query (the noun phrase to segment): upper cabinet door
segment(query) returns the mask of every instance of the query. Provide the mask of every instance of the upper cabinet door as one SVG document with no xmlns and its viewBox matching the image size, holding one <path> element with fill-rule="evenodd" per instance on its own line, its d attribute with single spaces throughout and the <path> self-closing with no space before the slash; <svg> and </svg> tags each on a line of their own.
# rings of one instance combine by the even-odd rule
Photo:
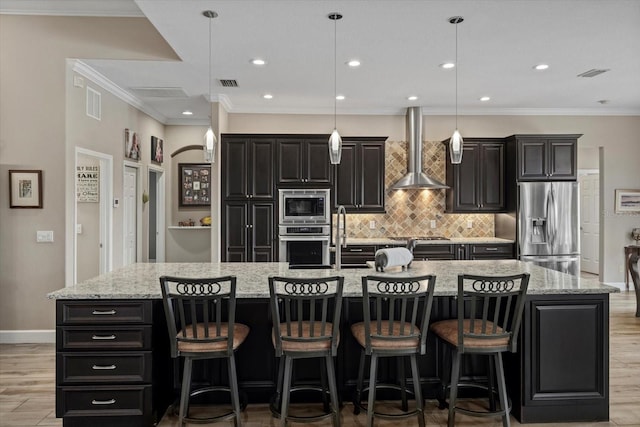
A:
<svg viewBox="0 0 640 427">
<path fill-rule="evenodd" d="M 580 135 L 530 135 L 522 136 L 516 135 L 518 166 L 517 177 L 518 181 L 549 181 L 562 180 L 575 181 L 577 177 L 577 140 Z"/>
<path fill-rule="evenodd" d="M 336 168 L 336 177 L 332 191 L 334 202 L 334 208 L 341 205 L 351 212 L 356 209 L 358 203 L 357 196 L 358 187 L 357 182 L 358 170 L 357 165 L 356 144 L 343 142 L 341 159 L 340 163 Z"/>
<path fill-rule="evenodd" d="M 358 208 L 360 211 L 377 212 L 384 212 L 385 200 L 385 150 L 384 143 L 377 142 L 373 143 L 363 143 L 360 145 L 359 168 L 361 178 L 359 194 L 359 204 Z"/>
<path fill-rule="evenodd" d="M 329 155 L 328 139 L 324 140 L 310 140 L 305 142 L 306 154 L 304 158 L 306 175 L 306 182 L 325 186 L 329 186 L 331 183 L 331 165 Z"/>
<path fill-rule="evenodd" d="M 278 186 L 285 186 L 293 184 L 299 184 L 303 182 L 303 146 L 301 140 L 278 140 L 277 146 L 278 160 Z"/>
<path fill-rule="evenodd" d="M 246 140 L 228 139 L 224 139 L 222 150 L 222 173 L 224 193 L 224 198 L 248 198 L 248 172 L 247 167 L 249 154 Z"/>
<path fill-rule="evenodd" d="M 274 169 L 275 160 L 273 139 L 263 138 L 250 139 L 246 138 L 232 138 L 223 138 L 222 155 L 223 159 L 221 169 L 225 199 L 249 199 L 253 198 L 268 199 L 274 199 Z"/>
<path fill-rule="evenodd" d="M 253 139 L 249 142 L 251 149 L 251 158 L 250 162 L 251 166 L 249 172 L 251 181 L 250 198 L 271 199 L 275 197 L 274 190 L 274 166 L 275 162 L 274 145 L 274 140 L 270 139 Z"/>
<path fill-rule="evenodd" d="M 331 164 L 329 159 L 328 146 L 328 139 L 303 139 L 299 138 L 293 139 L 288 138 L 278 139 L 278 186 L 282 188 L 291 187 L 328 187 L 331 183 Z"/>
<path fill-rule="evenodd" d="M 495 212 L 506 210 L 505 187 L 506 178 L 505 173 L 505 148 L 504 143 L 488 143 L 482 145 L 481 155 L 482 177 L 479 181 L 480 187 L 480 211 Z"/>
</svg>

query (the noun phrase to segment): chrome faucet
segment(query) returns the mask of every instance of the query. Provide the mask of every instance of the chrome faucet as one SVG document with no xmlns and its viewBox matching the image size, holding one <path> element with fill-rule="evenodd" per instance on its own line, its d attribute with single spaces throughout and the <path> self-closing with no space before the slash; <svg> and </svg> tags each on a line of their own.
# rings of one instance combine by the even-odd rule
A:
<svg viewBox="0 0 640 427">
<path fill-rule="evenodd" d="M 335 264 L 335 269 L 340 271 L 341 265 L 341 249 L 346 247 L 346 210 L 344 206 L 340 205 L 337 209 L 336 232 L 336 241 Z M 341 235 L 340 228 L 340 219 L 342 215 L 342 220 L 343 230 Z"/>
</svg>

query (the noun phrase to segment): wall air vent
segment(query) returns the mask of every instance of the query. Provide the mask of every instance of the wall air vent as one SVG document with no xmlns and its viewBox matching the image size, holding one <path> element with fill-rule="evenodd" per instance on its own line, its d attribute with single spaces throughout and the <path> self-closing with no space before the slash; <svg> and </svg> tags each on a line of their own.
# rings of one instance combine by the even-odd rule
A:
<svg viewBox="0 0 640 427">
<path fill-rule="evenodd" d="M 224 87 L 238 87 L 238 84 L 236 80 L 234 79 L 220 79 L 220 84 Z"/>
<path fill-rule="evenodd" d="M 142 98 L 188 98 L 187 94 L 182 88 L 176 87 L 138 87 L 129 89 L 136 95 Z"/>
<path fill-rule="evenodd" d="M 585 77 L 589 78 L 597 76 L 611 70 L 608 69 L 591 69 L 576 76 L 579 77 Z"/>
<path fill-rule="evenodd" d="M 97 120 L 101 120 L 101 93 L 92 88 L 88 86 L 86 88 L 86 115 Z"/>
</svg>

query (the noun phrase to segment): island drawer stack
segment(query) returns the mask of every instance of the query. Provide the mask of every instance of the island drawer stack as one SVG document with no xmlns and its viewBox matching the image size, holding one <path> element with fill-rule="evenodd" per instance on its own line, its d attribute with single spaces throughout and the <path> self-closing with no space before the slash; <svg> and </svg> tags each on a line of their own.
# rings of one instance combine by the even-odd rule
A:
<svg viewBox="0 0 640 427">
<path fill-rule="evenodd" d="M 154 300 L 57 300 L 56 355 L 56 417 L 63 417 L 65 427 L 84 426 L 152 426 L 158 414 L 154 414 L 152 386 L 154 376 L 154 333 L 152 329 L 154 315 Z M 155 309 L 163 314 L 161 305 Z"/>
</svg>

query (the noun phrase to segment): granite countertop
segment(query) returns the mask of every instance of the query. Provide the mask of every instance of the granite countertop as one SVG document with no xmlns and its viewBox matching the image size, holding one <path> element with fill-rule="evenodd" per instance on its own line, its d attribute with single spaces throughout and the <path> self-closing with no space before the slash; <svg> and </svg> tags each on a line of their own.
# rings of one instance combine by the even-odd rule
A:
<svg viewBox="0 0 640 427">
<path fill-rule="evenodd" d="M 458 238 L 451 238 L 448 240 L 416 240 L 417 244 L 485 244 L 508 243 L 514 243 L 514 241 L 506 239 L 493 237 L 460 237 Z M 382 237 L 376 238 L 359 238 L 347 237 L 347 246 L 352 245 L 399 245 L 401 246 L 406 244 L 406 240 L 399 240 Z"/>
<path fill-rule="evenodd" d="M 77 284 L 49 293 L 48 297 L 54 299 L 161 299 L 159 276 L 166 275 L 189 277 L 216 277 L 230 275 L 237 276 L 237 297 L 242 298 L 269 298 L 267 277 L 272 276 L 305 277 L 327 277 L 339 275 L 344 277 L 344 296 L 361 296 L 361 277 L 367 275 L 406 277 L 436 274 L 436 296 L 449 296 L 457 294 L 457 275 L 461 273 L 483 275 L 507 275 L 527 272 L 531 274 L 528 293 L 541 295 L 550 294 L 598 294 L 620 292 L 617 288 L 601 284 L 597 280 L 580 278 L 540 267 L 533 264 L 514 260 L 492 260 L 488 261 L 414 261 L 410 269 L 402 272 L 399 267 L 390 268 L 384 273 L 378 273 L 372 268 L 312 270 L 296 269 L 290 270 L 287 263 L 142 263 L 127 266 Z"/>
</svg>

